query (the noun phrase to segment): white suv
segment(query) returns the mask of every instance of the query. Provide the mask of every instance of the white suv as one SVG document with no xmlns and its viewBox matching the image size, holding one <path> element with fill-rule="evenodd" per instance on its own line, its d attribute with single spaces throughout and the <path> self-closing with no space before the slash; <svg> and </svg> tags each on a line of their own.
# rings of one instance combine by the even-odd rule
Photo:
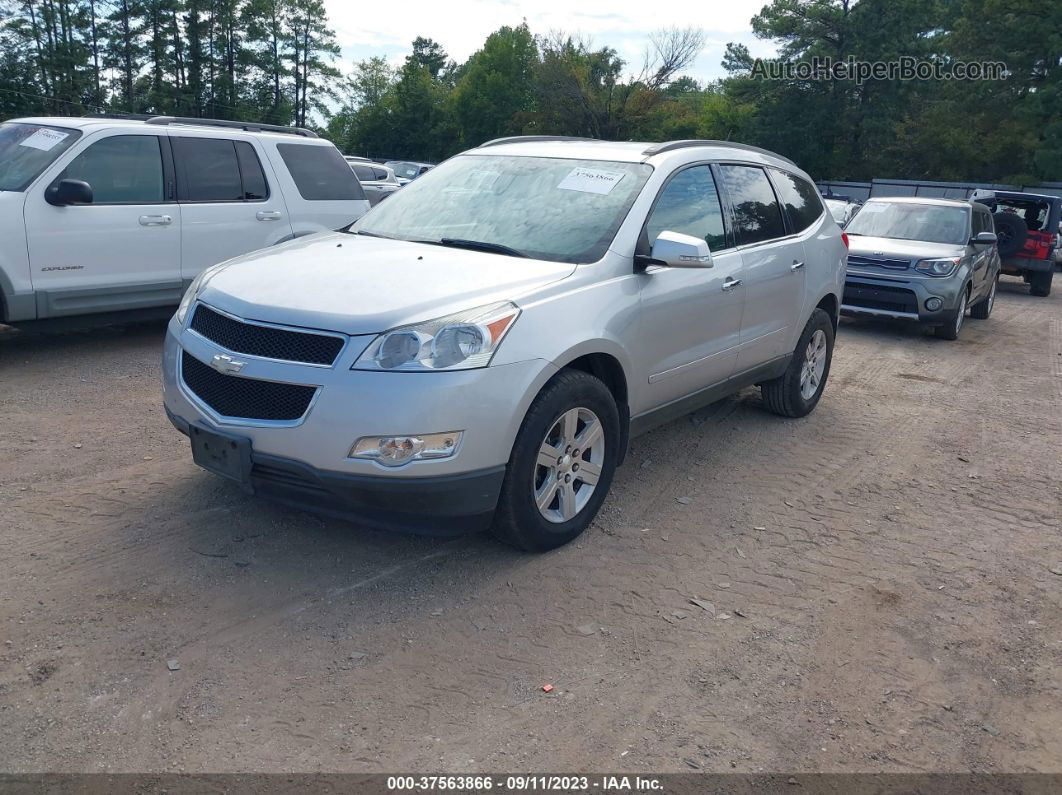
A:
<svg viewBox="0 0 1062 795">
<path fill-rule="evenodd" d="M 135 119 L 96 117 L 19 119 L 0 124 L 0 317 L 0 322 L 38 321 L 100 312 L 119 318 L 145 316 L 177 304 L 189 284 L 206 266 L 309 233 L 343 228 L 369 209 L 363 190 L 335 146 L 307 130 L 248 123 L 160 117 Z"/>
<path fill-rule="evenodd" d="M 809 177 L 790 161 L 763 150 L 722 142 L 620 143 L 543 137 L 495 141 L 448 160 L 408 185 L 344 232 L 312 236 L 210 268 L 191 286 L 167 331 L 163 367 L 166 410 L 176 428 L 190 437 L 194 461 L 261 494 L 319 511 L 344 513 L 359 522 L 439 534 L 493 528 L 498 537 L 526 549 L 543 550 L 567 542 L 586 528 L 602 504 L 631 436 L 752 384 L 760 385 L 766 408 L 783 416 L 802 417 L 816 407 L 827 379 L 845 273 L 846 243 Z"/>
</svg>

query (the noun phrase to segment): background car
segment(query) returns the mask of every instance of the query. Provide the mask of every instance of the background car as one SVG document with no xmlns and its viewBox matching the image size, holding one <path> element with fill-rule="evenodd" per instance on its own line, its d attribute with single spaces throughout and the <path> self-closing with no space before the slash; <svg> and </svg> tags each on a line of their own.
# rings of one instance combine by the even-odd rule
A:
<svg viewBox="0 0 1062 795">
<path fill-rule="evenodd" d="M 993 309 L 1000 264 L 992 218 L 985 206 L 964 200 L 896 197 L 868 200 L 846 228 L 850 246 L 842 312 L 846 314 L 914 320 L 934 329 L 937 336 L 950 340 L 958 339 L 968 307 L 974 318 L 986 319 Z"/>
<path fill-rule="evenodd" d="M 413 161 L 388 161 L 383 164 L 393 169 L 400 185 L 403 185 L 413 180 L 435 167 L 433 164 Z"/>
<path fill-rule="evenodd" d="M 1050 294 L 1056 260 L 1054 253 L 1059 244 L 1058 232 L 1062 218 L 1062 198 L 1057 196 L 1018 192 L 987 190 L 974 191 L 972 199 L 988 207 L 992 212 L 999 241 L 998 246 L 1002 262 L 1002 273 L 1020 275 L 1030 287 L 1030 294 L 1044 298 Z"/>
<path fill-rule="evenodd" d="M 102 313 L 115 320 L 162 316 L 180 301 L 185 288 L 204 268 L 230 258 L 314 232 L 335 230 L 356 220 L 370 208 L 364 192 L 334 145 L 308 130 L 253 123 L 169 117 L 116 118 L 112 117 L 30 117 L 0 124 L 0 241 L 1 321 L 11 323 Z"/>
<path fill-rule="evenodd" d="M 825 197 L 823 201 L 825 205 L 838 225 L 844 227 L 856 213 L 861 205 L 847 198 L 833 197 Z"/>
<path fill-rule="evenodd" d="M 386 166 L 372 162 L 355 162 L 350 163 L 351 168 L 358 179 L 372 207 L 401 188 L 393 170 Z"/>
</svg>

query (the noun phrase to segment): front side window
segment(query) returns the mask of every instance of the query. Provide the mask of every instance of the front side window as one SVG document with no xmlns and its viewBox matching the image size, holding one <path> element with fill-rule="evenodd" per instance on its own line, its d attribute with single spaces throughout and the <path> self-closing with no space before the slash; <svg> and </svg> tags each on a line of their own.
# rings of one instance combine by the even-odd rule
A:
<svg viewBox="0 0 1062 795">
<path fill-rule="evenodd" d="M 18 123 L 2 123 L 0 127 L 0 191 L 23 191 L 50 165 L 82 135 L 79 130 L 45 125 Z"/>
<path fill-rule="evenodd" d="M 93 204 L 151 204 L 164 202 L 164 186 L 162 156 L 158 137 L 153 135 L 118 135 L 97 141 L 72 160 L 55 182 L 64 179 L 80 180 L 89 183 L 93 192 Z"/>
<path fill-rule="evenodd" d="M 805 180 L 787 172 L 772 169 L 779 196 L 789 218 L 794 232 L 800 233 L 816 222 L 822 214 L 822 203 L 817 189 Z"/>
<path fill-rule="evenodd" d="M 373 181 L 375 176 L 374 171 L 370 166 L 359 164 L 353 164 L 352 168 L 358 180 L 364 182 L 369 181 Z"/>
<path fill-rule="evenodd" d="M 695 166 L 681 171 L 671 179 L 663 189 L 646 223 L 646 233 L 651 246 L 662 231 L 671 231 L 704 239 L 713 252 L 727 247 L 722 209 L 715 181 L 709 166 Z"/>
<path fill-rule="evenodd" d="M 962 207 L 925 204 L 909 202 L 868 201 L 846 228 L 848 235 L 855 235 L 962 245 L 969 239 L 969 210 Z"/>
<path fill-rule="evenodd" d="M 652 171 L 649 165 L 625 162 L 497 155 L 460 155 L 431 170 L 376 207 L 351 227 L 352 232 L 405 240 L 453 245 L 478 244 L 533 258 L 569 263 L 594 262 L 601 259 Z"/>
<path fill-rule="evenodd" d="M 760 167 L 739 165 L 721 165 L 719 170 L 733 206 L 738 245 L 747 245 L 782 237 L 786 234 L 779 204 L 765 172 Z"/>
<path fill-rule="evenodd" d="M 278 144 L 277 148 L 303 199 L 311 201 L 338 201 L 365 200 L 365 195 L 357 178 L 348 163 L 334 146 L 303 144 Z"/>
</svg>

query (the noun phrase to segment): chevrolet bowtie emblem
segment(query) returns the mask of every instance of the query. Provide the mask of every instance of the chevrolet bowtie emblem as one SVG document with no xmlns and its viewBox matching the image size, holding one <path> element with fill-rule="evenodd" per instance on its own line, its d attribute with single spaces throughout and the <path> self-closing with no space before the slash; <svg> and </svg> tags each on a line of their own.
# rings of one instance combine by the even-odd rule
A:
<svg viewBox="0 0 1062 795">
<path fill-rule="evenodd" d="M 245 367 L 246 362 L 235 360 L 230 356 L 223 354 L 218 354 L 213 357 L 211 361 L 211 366 L 219 372 L 226 374 L 232 374 L 239 373 Z"/>
</svg>

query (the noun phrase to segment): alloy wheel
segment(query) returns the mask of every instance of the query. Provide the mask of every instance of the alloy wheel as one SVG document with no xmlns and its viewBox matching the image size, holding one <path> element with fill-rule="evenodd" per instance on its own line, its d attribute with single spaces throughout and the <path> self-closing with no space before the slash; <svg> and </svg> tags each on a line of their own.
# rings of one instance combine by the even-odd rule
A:
<svg viewBox="0 0 1062 795">
<path fill-rule="evenodd" d="M 551 523 L 562 523 L 573 519 L 587 504 L 596 488 L 601 475 L 605 452 L 605 438 L 602 423 L 594 412 L 586 408 L 579 407 L 567 410 L 552 424 L 540 447 L 532 481 L 533 498 L 542 516 Z"/>
<path fill-rule="evenodd" d="M 812 336 L 805 351 L 805 358 L 801 369 L 800 382 L 801 397 L 806 401 L 812 399 L 818 390 L 824 374 L 826 364 L 827 340 L 824 331 L 817 329 Z"/>
</svg>

